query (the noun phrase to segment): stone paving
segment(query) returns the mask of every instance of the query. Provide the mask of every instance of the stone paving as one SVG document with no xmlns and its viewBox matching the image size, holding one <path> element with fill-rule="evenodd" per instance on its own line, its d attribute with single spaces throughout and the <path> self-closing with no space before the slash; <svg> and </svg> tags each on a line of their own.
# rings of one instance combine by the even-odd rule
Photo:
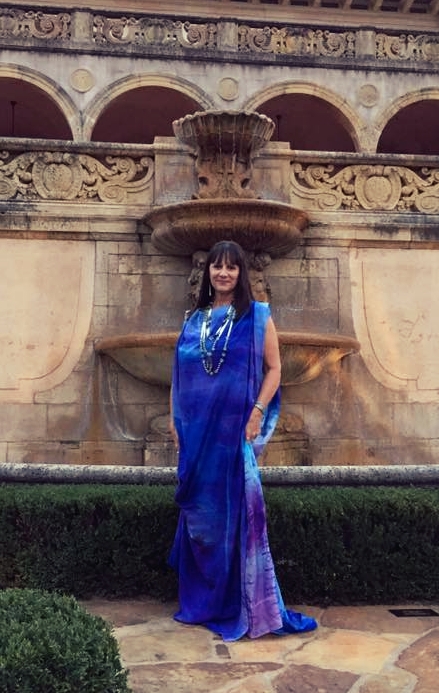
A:
<svg viewBox="0 0 439 693">
<path fill-rule="evenodd" d="M 88 611 L 101 616 L 113 625 L 123 663 L 129 670 L 129 682 L 133 693 L 405 693 L 439 693 L 439 617 L 397 617 L 389 612 L 390 606 L 333 606 L 326 608 L 299 606 L 292 607 L 315 617 L 320 627 L 313 633 L 281 637 L 268 635 L 256 640 L 245 639 L 228 644 L 205 628 L 182 625 L 171 618 L 177 604 L 159 602 L 146 598 L 113 601 L 94 599 L 82 603 Z M 439 605 L 427 604 L 421 606 L 439 612 Z M 418 605 L 406 605 L 411 609 Z"/>
</svg>

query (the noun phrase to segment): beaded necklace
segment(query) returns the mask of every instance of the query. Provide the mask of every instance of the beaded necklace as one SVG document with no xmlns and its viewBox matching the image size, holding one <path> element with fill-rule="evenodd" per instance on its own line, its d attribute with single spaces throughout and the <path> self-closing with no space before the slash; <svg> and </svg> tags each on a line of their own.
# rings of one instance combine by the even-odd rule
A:
<svg viewBox="0 0 439 693">
<path fill-rule="evenodd" d="M 212 376 L 218 373 L 225 359 L 234 319 L 236 315 L 236 308 L 231 304 L 228 309 L 221 324 L 213 335 L 210 334 L 212 319 L 212 305 L 203 311 L 203 319 L 200 332 L 200 343 L 201 359 L 205 370 L 207 374 Z M 214 367 L 214 353 L 221 336 L 226 332 L 224 342 L 218 362 Z M 211 345 L 207 345 L 211 339 Z"/>
</svg>

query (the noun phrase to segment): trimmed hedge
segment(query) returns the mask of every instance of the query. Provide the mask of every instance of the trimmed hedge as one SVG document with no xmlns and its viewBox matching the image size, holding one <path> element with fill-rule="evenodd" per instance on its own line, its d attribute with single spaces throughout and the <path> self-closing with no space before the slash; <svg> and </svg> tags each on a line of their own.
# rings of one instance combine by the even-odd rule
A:
<svg viewBox="0 0 439 693">
<path fill-rule="evenodd" d="M 31 587 L 63 591 L 78 597 L 89 597 L 95 595 L 133 596 L 144 593 L 164 599 L 176 593 L 176 577 L 166 562 L 177 522 L 177 511 L 173 499 L 173 489 L 169 487 L 78 485 L 18 485 L 0 485 L 0 586 Z"/>
<path fill-rule="evenodd" d="M 127 672 L 123 670 L 119 657 L 118 644 L 109 627 L 102 618 L 86 613 L 73 598 L 38 590 L 22 589 L 7 589 L 0 593 L 0 690 L 5 693 L 101 693 L 129 693 L 127 682 Z"/>
<path fill-rule="evenodd" d="M 439 488 L 385 487 L 360 487 L 354 488 L 326 487 L 310 489 L 269 489 L 266 493 L 271 549 L 276 562 L 278 578 L 285 591 L 286 598 L 294 602 L 343 603 L 400 603 L 406 601 L 437 601 L 439 597 Z"/>
<path fill-rule="evenodd" d="M 270 544 L 284 598 L 291 603 L 394 603 L 408 601 L 437 601 L 439 597 L 439 489 L 432 487 L 322 487 L 306 488 L 265 488 Z M 0 587 L 35 587 L 66 592 L 82 598 L 94 595 L 117 596 L 149 595 L 156 598 L 176 599 L 178 581 L 167 563 L 178 517 L 173 486 L 41 485 L 14 484 L 0 486 Z"/>
</svg>

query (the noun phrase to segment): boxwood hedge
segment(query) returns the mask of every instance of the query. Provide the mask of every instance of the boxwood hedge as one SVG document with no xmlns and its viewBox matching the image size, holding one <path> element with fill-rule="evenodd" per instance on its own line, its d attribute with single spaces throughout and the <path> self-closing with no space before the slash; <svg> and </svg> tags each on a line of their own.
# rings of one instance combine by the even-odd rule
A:
<svg viewBox="0 0 439 693">
<path fill-rule="evenodd" d="M 298 603 L 391 603 L 415 600 L 439 600 L 439 489 L 434 487 L 283 487 L 265 489 L 270 543 L 280 584 L 287 601 Z M 175 599 L 178 582 L 167 561 L 178 517 L 171 486 L 7 484 L 0 487 L 0 587 L 27 587 L 61 591 L 82 598 L 94 595 L 121 596 L 149 595 L 156 598 Z"/>
</svg>

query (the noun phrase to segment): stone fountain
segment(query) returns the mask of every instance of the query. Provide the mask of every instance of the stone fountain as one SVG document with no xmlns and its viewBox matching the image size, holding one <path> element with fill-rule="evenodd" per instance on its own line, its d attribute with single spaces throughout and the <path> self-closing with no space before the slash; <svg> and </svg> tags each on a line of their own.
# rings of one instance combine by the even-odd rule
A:
<svg viewBox="0 0 439 693">
<path fill-rule="evenodd" d="M 206 253 L 213 244 L 220 240 L 235 240 L 247 252 L 254 299 L 268 301 L 271 297 L 270 287 L 263 270 L 274 259 L 284 256 L 296 247 L 308 222 L 307 214 L 283 202 L 259 199 L 252 185 L 253 160 L 271 137 L 274 129 L 274 121 L 256 112 L 206 111 L 189 115 L 173 123 L 175 137 L 194 151 L 198 188 L 192 199 L 159 207 L 149 212 L 144 221 L 152 230 L 151 240 L 158 251 L 175 256 L 191 256 L 193 268 L 188 280 L 192 305 L 196 301 Z M 358 350 L 360 345 L 353 337 L 336 334 L 318 334 L 306 332 L 287 332 L 280 329 L 279 334 L 282 364 L 282 385 L 296 385 L 315 379 L 325 368 L 332 367 L 344 357 Z M 152 385 L 170 386 L 172 363 L 177 332 L 158 333 L 159 334 L 136 333 L 110 337 L 99 341 L 95 346 L 97 352 L 108 355 L 133 376 Z M 270 454 L 270 446 L 275 451 L 276 447 L 269 443 L 264 464 L 294 464 L 299 460 L 288 452 L 288 444 L 282 446 L 282 455 Z"/>
<path fill-rule="evenodd" d="M 196 165 L 199 189 L 192 200 L 158 208 L 147 216 L 146 222 L 153 230 L 152 239 L 155 246 L 164 253 L 190 255 L 197 251 L 208 250 L 216 242 L 222 240 L 236 240 L 245 250 L 259 253 L 266 251 L 273 257 L 282 256 L 295 247 L 302 231 L 308 223 L 307 215 L 285 203 L 258 199 L 251 185 L 253 161 L 259 151 L 271 138 L 274 127 L 273 121 L 265 116 L 254 112 L 227 112 L 207 111 L 187 116 L 173 123 L 174 131 L 177 138 L 196 152 Z"/>
</svg>

